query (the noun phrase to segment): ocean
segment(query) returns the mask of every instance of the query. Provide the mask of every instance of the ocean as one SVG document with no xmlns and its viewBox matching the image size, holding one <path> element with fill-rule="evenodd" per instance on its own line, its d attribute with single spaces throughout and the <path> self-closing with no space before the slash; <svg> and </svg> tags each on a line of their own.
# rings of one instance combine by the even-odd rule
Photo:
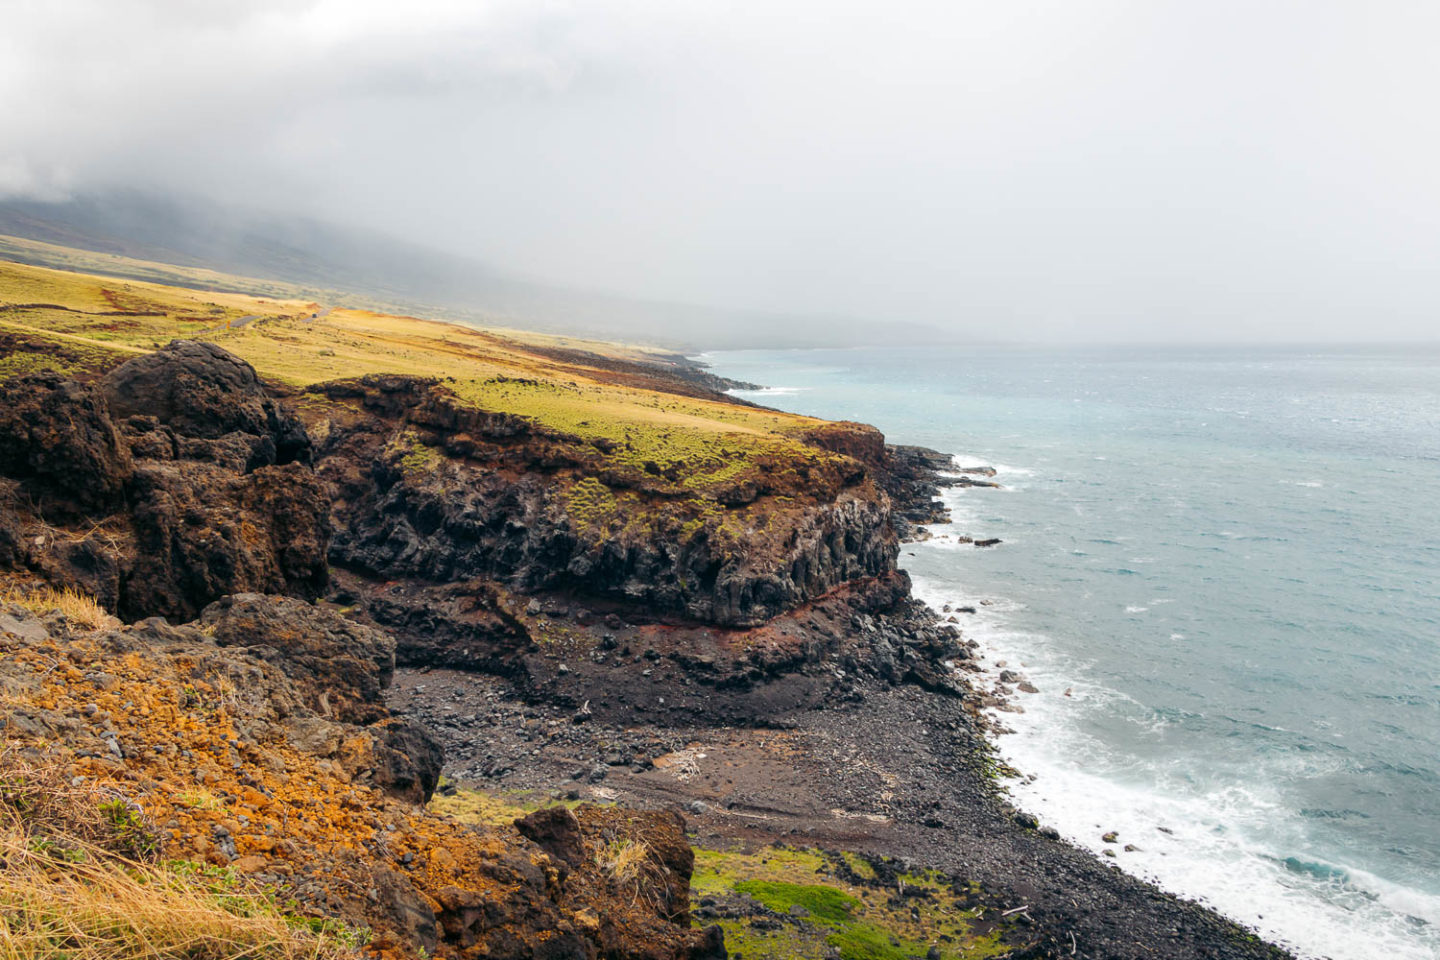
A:
<svg viewBox="0 0 1440 960">
<path fill-rule="evenodd" d="M 1172 891 L 1199 900 L 1307 958 L 1432 960 L 1440 955 L 1440 348 L 1430 347 L 1034 348 L 995 347 L 723 352 L 702 357 L 719 374 L 769 387 L 740 395 L 780 409 L 876 424 L 892 442 L 921 444 L 955 455 L 958 465 L 991 464 L 1004 488 L 948 490 L 954 523 L 901 550 L 918 596 L 935 606 L 976 606 L 976 614 L 956 613 L 965 634 L 981 642 L 988 669 L 1018 670 L 1040 691 L 1014 696 L 1024 713 L 996 715 L 1011 732 L 997 738 L 1001 753 L 1024 777 L 1007 782 L 1014 801 L 1075 842 Z M 960 535 L 1004 541 L 984 550 L 956 540 Z"/>
</svg>

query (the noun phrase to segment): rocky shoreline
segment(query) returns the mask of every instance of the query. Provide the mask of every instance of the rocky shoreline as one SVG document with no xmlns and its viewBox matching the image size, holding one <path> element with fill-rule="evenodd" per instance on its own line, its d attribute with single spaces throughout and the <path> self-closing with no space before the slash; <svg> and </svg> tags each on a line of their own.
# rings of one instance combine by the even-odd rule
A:
<svg viewBox="0 0 1440 960">
<path fill-rule="evenodd" d="M 691 853 L 679 831 L 704 850 L 818 848 L 838 852 L 825 868 L 854 872 L 901 909 L 914 870 L 950 891 L 983 955 L 1016 957 L 1285 957 L 1206 909 L 1174 898 L 1077 849 L 1005 802 L 983 710 L 996 702 L 970 680 L 976 645 L 915 598 L 897 562 L 901 541 L 944 519 L 942 485 L 993 486 L 987 467 L 954 468 L 943 453 L 893 445 L 866 425 L 798 420 L 769 435 L 745 425 L 746 458 L 709 424 L 686 447 L 672 433 L 698 416 L 665 406 L 687 397 L 718 417 L 780 414 L 731 403 L 705 373 L 546 347 L 544 361 L 581 363 L 604 387 L 643 395 L 656 420 L 603 433 L 588 419 L 526 417 L 483 406 L 451 380 L 375 373 L 298 388 L 264 380 L 251 365 L 214 344 L 182 341 L 72 378 L 51 371 L 0 380 L 0 571 L 20 598 L 77 590 L 120 619 L 80 628 L 8 609 L 5 731 L 29 757 L 133 792 L 158 846 L 265 878 L 319 916 L 371 924 L 392 956 L 698 959 L 723 955 L 719 930 L 815 930 L 807 908 L 784 914 L 745 892 L 702 898 L 690 912 Z M 537 803 L 589 801 L 578 810 L 466 828 L 427 809 L 442 755 L 451 786 Z M 501 377 L 482 384 L 559 403 L 575 385 Z M 908 957 L 894 934 L 844 956 Z M 617 865 L 620 848 L 656 852 L 635 875 Z M 299 771 L 332 799 L 318 806 L 287 771 Z M 340 887 L 315 877 L 317 856 L 347 878 Z M 293 839 L 289 816 L 305 810 L 305 832 Z M 196 777 L 207 795 L 178 803 Z M 150 668 L 161 695 L 143 693 Z"/>
<path fill-rule="evenodd" d="M 1008 705 L 1003 684 L 982 685 L 973 641 L 963 641 L 941 612 L 907 598 L 881 613 L 852 613 L 848 624 L 812 619 L 791 624 L 795 632 L 842 633 L 862 651 L 834 649 L 786 665 L 732 703 L 688 710 L 695 687 L 719 689 L 714 665 L 647 646 L 647 632 L 611 620 L 598 654 L 556 666 L 555 684 L 544 694 L 506 678 L 415 662 L 399 670 L 388 700 L 391 709 L 433 729 L 447 748 L 447 774 L 458 784 L 550 801 L 590 800 L 680 811 L 694 842 L 711 847 L 789 845 L 851 851 L 909 868 L 926 866 L 979 885 L 983 908 L 1014 923 L 1024 944 L 1004 954 L 1013 957 L 1283 958 L 1289 956 L 1201 906 L 1158 890 L 1060 839 L 1058 833 L 1008 805 L 1003 788 L 1004 767 L 992 747 L 993 723 L 982 710 Z M 921 524 L 949 522 L 939 491 L 951 485 L 995 486 L 991 467 L 956 469 L 949 456 L 919 447 L 886 447 L 897 468 L 886 484 L 909 540 L 929 536 Z M 554 599 L 540 609 L 560 619 L 572 611 Z"/>
</svg>

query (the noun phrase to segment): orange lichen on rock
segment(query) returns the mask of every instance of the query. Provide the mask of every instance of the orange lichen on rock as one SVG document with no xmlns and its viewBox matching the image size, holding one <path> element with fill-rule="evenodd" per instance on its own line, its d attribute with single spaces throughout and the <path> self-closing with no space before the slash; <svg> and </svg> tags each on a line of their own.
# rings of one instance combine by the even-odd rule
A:
<svg viewBox="0 0 1440 960">
<path fill-rule="evenodd" d="M 325 675 L 301 676 L 295 650 L 218 645 L 207 633 L 225 633 L 224 618 L 207 616 L 206 629 L 149 621 L 128 629 L 80 630 L 57 614 L 44 619 L 11 605 L 0 623 L 0 778 L 8 757 L 46 764 L 64 784 L 85 785 L 126 804 L 126 828 L 142 833 L 157 858 L 228 867 L 302 916 L 329 918 L 372 932 L 367 949 L 386 956 L 575 956 L 691 957 L 722 949 L 689 926 L 688 887 L 692 856 L 675 815 L 582 808 L 571 815 L 576 836 L 567 861 L 514 826 L 471 826 L 428 811 L 420 803 L 434 787 L 433 775 L 417 797 L 412 763 L 402 721 L 387 717 L 364 726 L 328 718 L 312 705 Z M 620 842 L 646 849 L 644 869 L 617 877 L 595 853 Z M 249 607 L 306 605 L 296 601 L 249 597 Z"/>
</svg>

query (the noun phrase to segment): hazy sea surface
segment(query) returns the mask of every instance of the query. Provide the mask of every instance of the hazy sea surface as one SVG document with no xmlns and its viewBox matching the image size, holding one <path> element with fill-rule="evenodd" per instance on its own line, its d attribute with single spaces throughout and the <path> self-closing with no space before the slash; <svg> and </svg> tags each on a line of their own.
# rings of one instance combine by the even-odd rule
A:
<svg viewBox="0 0 1440 960">
<path fill-rule="evenodd" d="M 955 490 L 946 495 L 956 522 L 901 554 L 922 599 L 978 606 L 960 625 L 983 644 L 990 667 L 1001 661 L 1029 676 L 1041 693 L 1017 696 L 1026 713 L 1000 716 L 1013 731 L 998 741 L 1009 762 L 1034 779 L 1010 782 L 1015 801 L 1087 848 L 1114 850 L 1122 867 L 1203 902 L 1308 956 L 1350 960 L 1431 960 L 1440 955 L 1440 351 L 1433 347 L 1028 349 L 993 347 L 716 353 L 704 357 L 719 374 L 775 387 L 751 398 L 787 410 L 874 423 L 894 442 L 919 443 L 998 468 L 1003 490 Z M 959 534 L 1005 541 L 991 550 L 956 543 Z"/>
</svg>

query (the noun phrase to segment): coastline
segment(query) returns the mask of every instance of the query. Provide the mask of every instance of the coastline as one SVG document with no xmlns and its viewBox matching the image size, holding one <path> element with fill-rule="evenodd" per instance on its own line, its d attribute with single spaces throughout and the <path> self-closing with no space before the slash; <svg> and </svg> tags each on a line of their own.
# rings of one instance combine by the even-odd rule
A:
<svg viewBox="0 0 1440 960">
<path fill-rule="evenodd" d="M 234 861 L 304 895 L 307 909 L 372 925 L 394 941 L 431 955 L 441 936 L 477 957 L 511 934 L 480 928 L 495 906 L 526 938 L 572 920 L 572 942 L 607 943 L 605 956 L 717 957 L 720 930 L 691 927 L 692 840 L 709 859 L 740 847 L 763 863 L 780 846 L 842 851 L 839 862 L 896 903 L 944 888 L 958 937 L 901 917 L 906 930 L 867 923 L 847 960 L 904 960 L 917 953 L 948 957 L 1285 957 L 1244 929 L 1098 861 L 1006 803 L 998 788 L 986 696 L 949 665 L 974 660 L 976 644 L 917 600 L 897 563 L 901 525 L 934 522 L 944 453 L 886 444 L 878 429 L 737 404 L 653 366 L 536 346 L 534 363 L 586 362 L 590 384 L 486 377 L 484 366 L 453 387 L 409 373 L 283 384 L 216 343 L 180 340 L 64 374 L 52 368 L 8 379 L 11 509 L 0 514 L 0 555 L 20 578 L 45 575 L 35 606 L 61 587 L 91 598 L 97 624 L 139 623 L 83 639 L 192 657 L 233 620 L 237 651 L 214 647 L 216 670 L 275 662 L 274 689 L 249 703 L 182 695 L 181 708 L 234 710 L 249 727 L 221 744 L 215 786 L 234 798 L 189 805 L 174 790 L 191 727 L 153 730 L 154 721 L 123 716 L 108 746 L 79 718 L 111 715 L 71 701 L 54 717 L 46 691 L 11 726 L 41 750 L 69 751 L 85 776 L 138 778 L 165 842 L 221 866 Z M 370 897 L 362 881 L 337 892 L 302 879 L 316 858 L 270 836 L 313 799 L 299 794 L 262 819 L 237 753 L 253 740 L 292 755 L 333 782 L 395 789 L 418 838 L 437 830 L 455 841 L 395 851 L 377 819 L 364 821 L 375 855 L 356 853 L 346 868 L 391 883 L 399 899 Z M 623 890 L 613 818 L 650 825 L 626 849 L 665 849 L 663 909 L 641 911 L 665 940 L 659 955 L 613 939 L 643 896 Z M 722 897 L 696 892 L 701 925 L 731 924 L 739 954 L 776 925 L 810 935 L 817 960 L 834 944 L 801 914 L 779 912 L 733 883 Z M 252 324 L 229 342 L 271 365 L 294 356 L 292 337 L 338 338 L 331 324 L 353 323 L 384 358 L 388 336 L 362 325 L 417 322 L 331 314 L 322 327 L 292 316 Z M 503 803 L 498 820 L 461 822 L 428 803 L 442 773 Z M 574 829 L 558 809 L 541 818 L 556 830 L 590 832 L 577 856 L 540 822 L 515 817 L 508 802 L 581 801 Z M 571 898 L 552 853 L 595 880 L 593 908 Z M 69 627 L 63 614 L 24 637 L 37 657 Z M 61 349 L 29 338 L 11 349 L 40 365 Z M 330 843 L 335 812 L 319 809 L 309 835 Z M 366 663 L 323 654 L 333 643 L 352 653 L 360 635 Z M 467 845 L 484 842 L 510 867 L 471 857 Z M 452 358 L 447 341 L 417 335 L 417 347 Z M 44 523 L 63 513 L 76 532 L 57 539 Z M 89 517 L 108 521 L 105 535 L 86 541 Z M 346 808 L 365 818 L 373 805 L 357 795 Z M 133 682 L 145 683 L 147 658 L 135 656 Z M 214 518 L 219 532 L 183 521 L 190 515 Z M 153 750 L 155 736 L 178 739 L 169 753 Z M 252 760 L 284 771 L 281 754 Z"/>
<path fill-rule="evenodd" d="M 1107 857 L 1130 874 L 1180 896 L 1192 898 L 1303 957 L 1370 958 L 1379 949 L 1397 956 L 1429 956 L 1424 947 L 1399 926 L 1397 916 L 1423 929 L 1434 902 L 1424 894 L 1362 870 L 1270 851 L 1256 835 L 1274 807 L 1264 782 L 1236 786 L 1225 792 L 1170 792 L 1128 766 L 1134 760 L 1119 753 L 1086 723 L 1110 699 L 1124 696 L 1097 679 L 1084 667 L 1053 651 L 1055 638 L 1033 632 L 1024 602 L 1015 596 L 958 589 L 955 580 L 935 581 L 913 571 L 916 596 L 938 611 L 959 603 L 974 604 L 975 614 L 959 618 L 969 637 L 979 640 L 976 678 L 1000 700 L 987 710 L 998 755 L 1019 774 L 1004 781 L 1015 804 L 1058 830 L 1066 840 L 1098 857 Z M 1005 530 L 984 526 L 982 501 L 964 500 L 967 492 L 953 489 L 944 495 L 957 520 L 951 526 L 936 526 L 935 539 L 906 549 L 947 550 L 947 539 L 963 531 L 988 535 Z M 999 476 L 1022 491 L 1031 471 L 1001 467 Z"/>
<path fill-rule="evenodd" d="M 973 638 L 963 640 L 953 673 L 938 657 L 931 668 L 950 676 L 950 684 L 860 670 L 838 679 L 834 662 L 857 666 L 843 654 L 825 656 L 770 674 L 742 706 L 706 716 L 656 706 L 640 714 L 592 710 L 577 724 L 571 704 L 582 694 L 539 696 L 502 677 L 424 666 L 402 667 L 388 699 L 392 710 L 434 728 L 447 749 L 447 774 L 459 785 L 532 801 L 591 800 L 682 812 L 693 844 L 705 849 L 763 850 L 775 845 L 846 851 L 915 869 L 934 869 L 977 886 L 979 909 L 1009 919 L 1030 943 L 1013 957 L 1289 957 L 1288 953 L 1209 909 L 1121 870 L 1014 807 L 1005 795 L 994 710 L 1007 701 L 982 685 L 981 650 Z M 673 653 L 641 657 L 622 627 L 615 641 L 634 663 L 612 663 L 604 673 L 611 690 L 643 686 L 652 704 L 677 704 L 689 685 L 716 682 Z M 945 625 L 954 615 L 914 597 L 900 616 L 861 617 L 855 626 L 895 636 Z M 898 510 L 937 525 L 946 521 L 935 498 L 947 483 L 937 472 L 928 484 L 914 484 Z M 910 447 L 921 463 L 950 456 Z M 666 677 L 650 677 L 650 666 L 678 667 Z M 584 682 L 569 659 L 565 682 Z"/>
<path fill-rule="evenodd" d="M 1339 459 L 1348 434 L 1333 426 L 1304 431 L 1250 372 L 1256 358 L 1243 351 L 1195 359 L 1168 353 L 1121 357 L 925 355 L 903 350 L 861 362 L 827 350 L 713 356 L 717 370 L 788 386 L 786 409 L 872 421 L 939 448 L 975 452 L 1032 469 L 1011 473 L 1003 499 L 955 491 L 961 530 L 1013 540 L 1000 556 L 945 548 L 941 527 L 934 543 L 906 546 L 902 562 L 931 604 L 992 602 L 960 620 L 993 661 L 1022 664 L 1044 696 L 1018 696 L 1024 714 L 994 714 L 1019 735 L 998 737 L 1001 754 L 1028 777 L 1010 784 L 1016 801 L 1098 856 L 1108 847 L 1125 868 L 1202 901 L 1306 956 L 1366 960 L 1380 952 L 1418 960 L 1434 951 L 1437 914 L 1430 833 L 1413 815 L 1432 809 L 1398 741 L 1426 739 L 1389 703 L 1428 704 L 1425 688 L 1386 674 L 1357 675 L 1367 706 L 1338 702 L 1326 666 L 1344 658 L 1366 671 L 1372 642 L 1389 632 L 1400 650 L 1433 619 L 1423 601 L 1399 612 L 1371 608 L 1364 585 L 1383 568 L 1376 553 L 1391 516 L 1406 497 L 1396 489 L 1357 498 L 1337 493 L 1323 465 Z M 1266 580 L 1294 543 L 1309 540 L 1318 558 L 1338 544 L 1370 562 L 1331 585 L 1324 562 L 1295 564 L 1303 580 Z M 1359 401 L 1307 395 L 1302 388 L 1335 365 L 1293 356 L 1294 377 L 1304 403 L 1335 417 L 1366 412 Z M 1175 422 L 1157 370 L 1180 372 L 1206 408 L 1189 420 Z M 1234 495 L 1226 466 L 1254 472 L 1245 496 Z M 1350 537 L 1342 519 L 1361 516 L 1370 520 Z M 1410 545 L 1399 568 L 1425 564 Z M 1260 437 L 1272 448 L 1256 462 L 1251 453 Z M 1308 656 L 1287 665 L 1285 650 L 1304 650 Z M 1109 395 L 1084 388 L 1097 383 L 1116 387 Z M 1075 697 L 1054 703 L 1055 694 L 1073 687 Z M 1309 706 L 1291 692 L 1313 690 Z M 1309 605 L 1284 606 L 1308 593 Z M 1118 829 L 1118 845 L 1101 839 Z"/>
</svg>

